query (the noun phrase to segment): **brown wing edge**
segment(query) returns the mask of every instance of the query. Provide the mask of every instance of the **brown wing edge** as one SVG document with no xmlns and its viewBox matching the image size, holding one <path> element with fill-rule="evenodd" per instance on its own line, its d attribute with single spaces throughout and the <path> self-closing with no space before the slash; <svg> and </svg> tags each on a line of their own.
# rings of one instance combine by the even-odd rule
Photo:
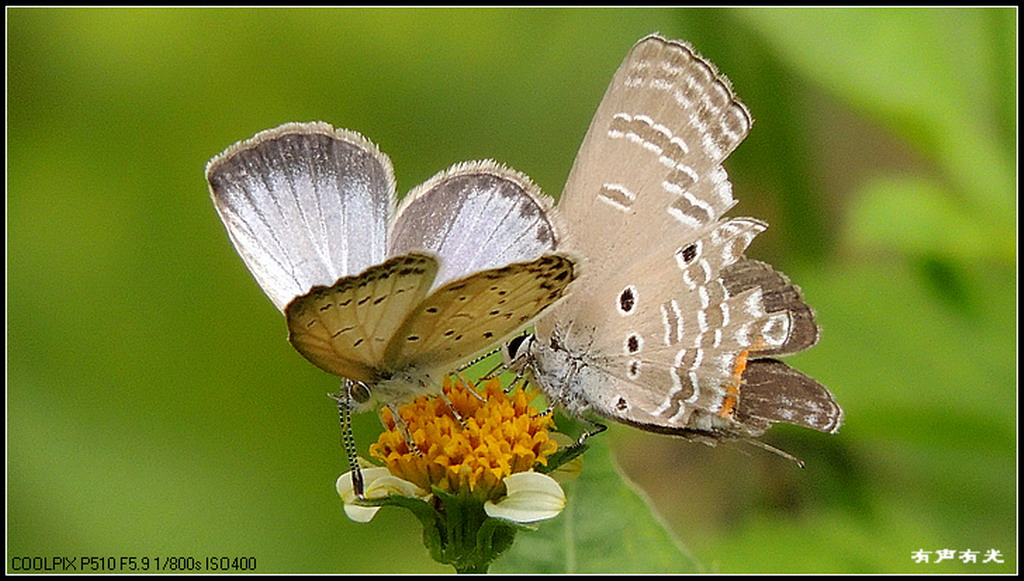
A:
<svg viewBox="0 0 1024 581">
<path fill-rule="evenodd" d="M 812 378 L 775 359 L 762 359 L 749 362 L 743 374 L 744 383 L 740 390 L 740 395 L 734 418 L 742 424 L 767 422 L 791 424 L 827 433 L 836 433 L 844 422 L 844 413 L 829 390 Z"/>
</svg>

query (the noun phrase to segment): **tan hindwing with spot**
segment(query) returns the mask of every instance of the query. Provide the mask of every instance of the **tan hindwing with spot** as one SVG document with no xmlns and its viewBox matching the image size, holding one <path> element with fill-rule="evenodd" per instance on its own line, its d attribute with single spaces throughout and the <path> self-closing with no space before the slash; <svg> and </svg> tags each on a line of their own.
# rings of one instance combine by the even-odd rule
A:
<svg viewBox="0 0 1024 581">
<path fill-rule="evenodd" d="M 388 344 L 405 318 L 427 295 L 438 270 L 437 259 L 425 254 L 412 253 L 393 258 L 366 270 L 357 276 L 345 277 L 328 287 L 314 287 L 312 291 L 292 301 L 286 309 L 290 343 L 307 359 L 325 371 L 356 381 L 369 382 L 376 381 L 378 373 L 384 364 Z"/>
<path fill-rule="evenodd" d="M 543 311 L 559 300 L 575 277 L 573 260 L 560 254 L 548 254 L 537 259 L 479 272 L 451 281 L 432 292 L 409 316 L 395 335 L 387 350 L 386 359 L 396 367 L 408 365 L 439 367 L 440 362 L 460 362 L 494 345 L 521 329 Z"/>
</svg>

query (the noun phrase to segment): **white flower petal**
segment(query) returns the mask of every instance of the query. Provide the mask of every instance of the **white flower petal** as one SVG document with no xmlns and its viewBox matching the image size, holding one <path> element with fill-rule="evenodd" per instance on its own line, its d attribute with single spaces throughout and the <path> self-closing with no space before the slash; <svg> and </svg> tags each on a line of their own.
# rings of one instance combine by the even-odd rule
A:
<svg viewBox="0 0 1024 581">
<path fill-rule="evenodd" d="M 368 499 L 378 499 L 393 495 L 422 498 L 430 495 L 413 483 L 394 476 L 384 467 L 374 467 L 361 470 L 364 481 L 364 497 Z M 355 505 L 357 499 L 351 477 L 351 472 L 347 472 L 337 479 L 336 488 L 343 501 L 346 514 L 351 520 L 362 523 L 369 522 L 380 508 Z"/>
<path fill-rule="evenodd" d="M 390 473 L 370 481 L 367 479 L 365 493 L 366 498 L 371 499 L 383 498 L 387 496 L 395 495 L 418 498 L 426 498 L 430 494 L 411 482 L 392 475 Z"/>
<path fill-rule="evenodd" d="M 346 503 L 354 501 L 356 498 L 352 481 L 352 471 L 345 473 L 339 477 L 336 483 L 336 489 L 338 493 Z M 364 491 L 366 485 L 386 475 L 390 474 L 386 468 L 378 467 L 361 469 L 364 482 Z"/>
<path fill-rule="evenodd" d="M 345 503 L 344 506 L 344 511 L 350 520 L 360 523 L 367 523 L 372 519 L 380 508 L 381 507 L 368 507 Z"/>
<path fill-rule="evenodd" d="M 512 474 L 504 479 L 507 495 L 496 503 L 489 501 L 485 503 L 485 511 L 488 516 L 523 523 L 535 522 L 555 517 L 564 509 L 566 501 L 564 493 L 558 483 L 547 475 L 531 471 Z"/>
</svg>

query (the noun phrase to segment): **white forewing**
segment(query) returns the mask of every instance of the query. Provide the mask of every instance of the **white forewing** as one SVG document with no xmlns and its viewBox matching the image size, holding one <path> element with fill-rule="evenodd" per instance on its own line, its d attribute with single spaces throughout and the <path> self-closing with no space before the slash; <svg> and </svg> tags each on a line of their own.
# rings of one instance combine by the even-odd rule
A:
<svg viewBox="0 0 1024 581">
<path fill-rule="evenodd" d="M 288 123 L 235 144 L 209 162 L 206 172 L 214 204 L 239 254 L 272 302 L 281 312 L 293 298 L 306 294 L 314 286 L 331 286 L 341 277 L 354 275 L 386 259 L 386 229 L 395 204 L 393 171 L 389 159 L 359 133 L 333 128 L 325 123 Z"/>
<path fill-rule="evenodd" d="M 335 129 L 324 123 L 286 124 L 232 146 L 207 165 L 207 176 L 215 205 L 238 252 L 273 303 L 286 314 L 292 346 L 321 369 L 363 384 L 367 396 L 356 403 L 368 407 L 379 401 L 394 403 L 440 388 L 440 379 L 467 359 L 498 344 L 558 301 L 575 278 L 573 258 L 554 253 L 557 232 L 548 213 L 552 204 L 526 176 L 491 161 L 459 163 L 414 190 L 396 213 L 391 162 L 370 142 L 355 132 Z"/>
<path fill-rule="evenodd" d="M 525 175 L 488 160 L 460 163 L 438 174 L 409 193 L 403 201 L 391 230 L 388 252 L 393 255 L 416 251 L 430 251 L 440 257 L 441 267 L 434 288 L 472 273 L 534 259 L 556 247 L 556 236 L 549 200 Z"/>
</svg>

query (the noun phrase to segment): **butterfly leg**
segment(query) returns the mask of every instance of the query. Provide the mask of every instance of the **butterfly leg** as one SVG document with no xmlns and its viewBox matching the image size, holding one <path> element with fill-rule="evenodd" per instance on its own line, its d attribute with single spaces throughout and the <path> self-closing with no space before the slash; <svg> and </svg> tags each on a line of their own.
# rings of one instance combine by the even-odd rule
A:
<svg viewBox="0 0 1024 581">
<path fill-rule="evenodd" d="M 588 447 L 586 442 L 589 438 L 598 434 L 606 430 L 607 426 L 590 420 L 585 418 L 580 418 L 591 425 L 592 429 L 584 433 L 573 443 L 560 450 L 548 458 L 548 463 L 543 472 L 550 472 L 578 457 L 585 452 Z M 543 414 L 551 414 L 552 410 L 550 408 Z"/>
<path fill-rule="evenodd" d="M 357 451 L 351 423 L 351 413 L 350 390 L 351 386 L 346 384 L 351 380 L 344 380 L 340 394 L 328 394 L 331 398 L 336 400 L 342 429 L 342 442 L 348 462 L 354 491 L 358 499 L 365 499 L 364 494 L 365 489 L 363 476 L 359 465 Z"/>
<path fill-rule="evenodd" d="M 525 379 L 522 371 L 517 371 L 515 376 L 512 382 L 510 382 L 508 387 L 504 390 L 506 394 L 513 393 L 518 386 L 520 382 L 524 382 L 524 388 L 525 386 Z M 548 414 L 551 410 L 549 407 Z"/>
<path fill-rule="evenodd" d="M 398 412 L 397 408 L 390 404 L 386 404 L 396 425 L 402 434 L 408 448 L 411 451 L 418 456 L 422 456 L 423 454 L 419 447 L 415 442 L 409 430 L 408 425 Z M 388 429 L 388 426 L 384 425 L 385 429 Z"/>
<path fill-rule="evenodd" d="M 502 347 L 497 347 L 464 364 L 456 370 L 456 373 L 460 373 L 473 366 L 494 354 L 500 352 Z M 483 377 L 485 379 L 489 378 L 493 372 L 504 365 L 504 362 L 493 369 L 488 374 Z"/>
<path fill-rule="evenodd" d="M 442 390 L 440 391 L 440 395 L 447 405 L 453 416 L 459 423 L 463 430 L 467 428 L 464 418 L 462 416 L 455 407 L 446 393 Z M 455 372 L 454 377 L 455 381 L 459 382 L 462 387 L 482 402 L 486 401 L 469 383 L 461 373 Z"/>
<path fill-rule="evenodd" d="M 444 401 L 448 407 L 453 416 L 459 423 L 462 429 L 466 429 L 466 424 L 462 416 L 456 409 L 448 396 L 442 391 L 439 395 Z"/>
<path fill-rule="evenodd" d="M 506 365 L 504 362 L 499 362 L 496 366 L 486 373 L 480 378 L 483 380 L 487 380 L 493 378 L 502 373 L 505 369 Z"/>
<path fill-rule="evenodd" d="M 481 402 L 485 402 L 487 401 L 477 390 L 472 387 L 468 381 L 460 372 L 456 372 L 454 375 L 456 381 L 458 381 L 463 388 L 469 392 Z M 458 415 L 454 408 L 452 408 L 453 414 L 454 412 L 458 418 Z M 441 395 L 444 395 L 443 390 Z"/>
<path fill-rule="evenodd" d="M 481 381 L 492 379 L 504 372 L 509 370 L 506 363 L 500 363 L 495 367 L 481 377 Z M 507 394 L 513 392 L 519 381 L 523 379 L 523 371 L 516 371 L 515 379 L 503 390 Z"/>
</svg>

